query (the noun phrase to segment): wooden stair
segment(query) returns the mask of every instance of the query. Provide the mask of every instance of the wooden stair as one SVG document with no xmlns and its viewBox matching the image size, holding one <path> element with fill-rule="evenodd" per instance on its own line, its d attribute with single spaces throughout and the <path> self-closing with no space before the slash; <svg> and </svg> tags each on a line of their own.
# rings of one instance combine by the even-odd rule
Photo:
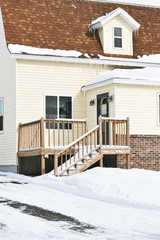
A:
<svg viewBox="0 0 160 240">
<path fill-rule="evenodd" d="M 67 167 L 65 163 L 62 171 L 60 165 L 57 172 L 57 176 L 70 176 L 84 171 L 90 167 L 91 166 L 98 161 L 100 161 L 103 157 L 102 153 L 101 155 L 97 150 L 95 155 L 95 150 L 88 155 L 83 157 L 83 160 L 82 158 L 77 160 L 77 161 L 70 164 L 70 159 L 68 159 Z"/>
<path fill-rule="evenodd" d="M 97 144 L 99 125 L 97 125 L 97 126 L 83 135 L 75 141 L 69 145 L 66 149 L 59 153 L 55 158 L 55 163 L 54 172 L 55 176 L 61 176 L 59 177 L 66 176 L 70 176 L 84 171 L 90 167 L 92 165 L 98 161 L 102 160 L 103 156 L 101 153 L 101 146 Z M 58 162 L 60 162 L 60 164 L 58 167 Z"/>
</svg>

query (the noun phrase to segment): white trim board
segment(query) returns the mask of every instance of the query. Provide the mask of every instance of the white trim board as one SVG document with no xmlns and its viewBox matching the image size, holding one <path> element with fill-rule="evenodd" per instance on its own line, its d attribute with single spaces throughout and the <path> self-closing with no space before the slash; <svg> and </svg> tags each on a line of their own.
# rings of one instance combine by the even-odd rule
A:
<svg viewBox="0 0 160 240">
<path fill-rule="evenodd" d="M 95 83 L 87 85 L 81 88 L 81 91 L 86 91 L 94 89 L 105 86 L 113 84 L 122 84 L 137 85 L 154 86 L 160 86 L 160 80 L 159 82 L 154 81 L 150 81 L 142 79 L 135 79 L 125 78 L 121 78 L 115 77 L 117 78 L 112 78 L 104 80 L 100 82 Z"/>
<path fill-rule="evenodd" d="M 159 67 L 160 69 L 160 63 L 148 62 L 143 61 L 145 62 L 140 61 L 137 59 L 131 59 L 119 58 L 115 58 L 105 57 L 105 59 L 89 59 L 66 57 L 45 56 L 39 55 L 20 54 L 19 54 L 10 54 L 13 59 L 29 60 L 40 61 L 60 62 L 71 63 L 87 64 L 100 65 L 105 65 L 118 66 L 122 66 L 141 67 Z"/>
</svg>

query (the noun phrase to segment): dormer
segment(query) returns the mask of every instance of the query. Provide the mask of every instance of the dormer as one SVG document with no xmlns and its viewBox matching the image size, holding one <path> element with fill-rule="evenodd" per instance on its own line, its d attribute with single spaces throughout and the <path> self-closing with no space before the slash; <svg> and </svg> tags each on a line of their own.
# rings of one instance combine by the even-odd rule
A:
<svg viewBox="0 0 160 240">
<path fill-rule="evenodd" d="M 140 24 L 131 17 L 126 11 L 121 8 L 117 8 L 117 9 L 108 14 L 105 15 L 100 17 L 95 20 L 89 25 L 89 29 L 93 32 L 98 31 L 99 36 L 103 50 L 104 53 L 109 54 L 129 55 L 133 55 L 133 32 L 138 30 L 140 26 Z"/>
</svg>

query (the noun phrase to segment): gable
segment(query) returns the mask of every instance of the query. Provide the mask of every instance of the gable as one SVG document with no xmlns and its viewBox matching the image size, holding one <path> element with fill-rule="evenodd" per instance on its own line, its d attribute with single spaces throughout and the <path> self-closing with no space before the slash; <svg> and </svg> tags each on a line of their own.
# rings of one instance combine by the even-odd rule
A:
<svg viewBox="0 0 160 240">
<path fill-rule="evenodd" d="M 88 26 L 91 22 L 93 20 L 120 7 L 130 14 L 141 26 L 139 30 L 138 35 L 134 35 L 133 48 L 133 57 L 137 57 L 139 55 L 159 53 L 160 45 L 159 37 L 160 29 L 160 24 L 159 20 L 160 10 L 159 8 L 154 8 L 117 4 L 101 2 L 95 2 L 79 0 L 61 0 L 57 1 L 53 0 L 28 0 L 26 1 L 22 0 L 16 1 L 18 0 L 0 0 L 0 4 L 2 11 L 7 44 L 17 44 L 34 47 L 51 49 L 72 50 L 79 51 L 83 53 L 93 54 L 93 57 L 96 58 L 98 54 L 109 56 L 123 57 L 124 55 L 112 53 L 104 54 L 103 49 L 102 49 L 99 36 L 92 36 L 88 30 Z M 152 11 L 152 18 L 149 16 Z"/>
</svg>

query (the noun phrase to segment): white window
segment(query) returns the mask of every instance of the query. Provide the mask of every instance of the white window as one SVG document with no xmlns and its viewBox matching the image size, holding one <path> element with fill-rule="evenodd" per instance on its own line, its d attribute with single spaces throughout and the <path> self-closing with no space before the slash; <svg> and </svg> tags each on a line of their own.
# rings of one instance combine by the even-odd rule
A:
<svg viewBox="0 0 160 240">
<path fill-rule="evenodd" d="M 72 117 L 72 97 L 64 96 L 46 96 L 45 103 L 45 111 L 46 119 L 53 119 L 62 118 L 71 119 Z"/>
<path fill-rule="evenodd" d="M 4 103 L 3 99 L 0 99 L 0 132 L 2 132 L 4 127 L 2 126 L 4 125 L 3 123 L 4 109 L 4 105 L 3 107 Z"/>
<path fill-rule="evenodd" d="M 118 27 L 114 27 L 114 47 L 118 48 L 122 48 L 122 28 Z"/>
</svg>

